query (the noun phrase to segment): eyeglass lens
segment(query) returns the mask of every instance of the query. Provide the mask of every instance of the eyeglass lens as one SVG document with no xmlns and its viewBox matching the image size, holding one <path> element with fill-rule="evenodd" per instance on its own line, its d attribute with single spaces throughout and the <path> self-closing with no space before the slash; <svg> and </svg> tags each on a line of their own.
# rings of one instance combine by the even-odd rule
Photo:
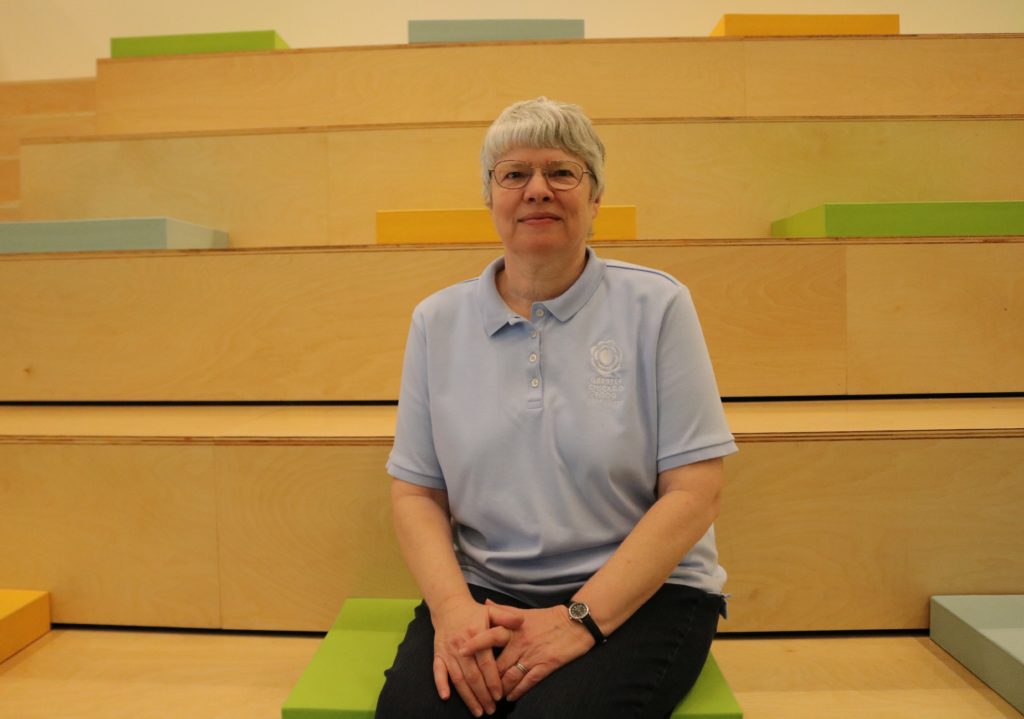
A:
<svg viewBox="0 0 1024 719">
<path fill-rule="evenodd" d="M 572 161 L 551 161 L 537 168 L 542 172 L 550 186 L 554 189 L 563 190 L 573 189 L 581 183 L 585 170 L 580 164 Z M 515 160 L 506 160 L 496 164 L 492 172 L 497 184 L 507 189 L 519 189 L 527 185 L 532 177 L 535 167 L 529 163 Z"/>
</svg>

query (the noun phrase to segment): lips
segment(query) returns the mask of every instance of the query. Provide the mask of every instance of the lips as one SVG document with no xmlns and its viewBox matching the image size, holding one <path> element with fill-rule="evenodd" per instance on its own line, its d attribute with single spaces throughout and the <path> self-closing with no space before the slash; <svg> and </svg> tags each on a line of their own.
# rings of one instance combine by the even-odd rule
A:
<svg viewBox="0 0 1024 719">
<path fill-rule="evenodd" d="M 543 212 L 537 212 L 535 213 L 530 213 L 519 218 L 518 222 L 534 223 L 538 223 L 546 221 L 558 221 L 562 219 L 556 214 Z"/>
</svg>

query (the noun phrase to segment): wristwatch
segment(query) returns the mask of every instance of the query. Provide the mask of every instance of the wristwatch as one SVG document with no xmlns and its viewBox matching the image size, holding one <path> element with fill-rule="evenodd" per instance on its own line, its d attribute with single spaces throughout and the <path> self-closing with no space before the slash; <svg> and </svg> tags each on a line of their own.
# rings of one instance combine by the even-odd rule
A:
<svg viewBox="0 0 1024 719">
<path fill-rule="evenodd" d="M 587 604 L 582 602 L 570 600 L 567 604 L 569 616 L 571 620 L 581 623 L 590 633 L 598 644 L 602 644 L 606 642 L 606 638 L 590 614 L 589 608 Z"/>
</svg>

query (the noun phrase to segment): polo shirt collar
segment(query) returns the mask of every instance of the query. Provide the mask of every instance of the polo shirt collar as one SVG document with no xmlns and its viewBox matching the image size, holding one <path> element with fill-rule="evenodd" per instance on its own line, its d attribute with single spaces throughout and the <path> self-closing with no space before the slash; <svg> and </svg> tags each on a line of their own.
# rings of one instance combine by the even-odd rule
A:
<svg viewBox="0 0 1024 719">
<path fill-rule="evenodd" d="M 604 261 L 597 257 L 592 248 L 586 247 L 587 261 L 583 272 L 573 285 L 560 296 L 540 303 L 556 318 L 563 323 L 572 318 L 591 298 L 602 280 L 606 266 Z M 503 327 L 516 321 L 517 316 L 504 302 L 496 288 L 496 275 L 505 265 L 505 257 L 498 257 L 484 270 L 479 279 L 478 286 L 478 301 L 485 330 L 490 337 Z"/>
</svg>

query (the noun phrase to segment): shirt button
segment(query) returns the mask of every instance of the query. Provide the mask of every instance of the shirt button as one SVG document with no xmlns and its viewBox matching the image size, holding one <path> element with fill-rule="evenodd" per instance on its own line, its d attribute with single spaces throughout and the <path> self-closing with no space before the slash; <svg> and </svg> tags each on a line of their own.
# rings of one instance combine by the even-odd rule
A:
<svg viewBox="0 0 1024 719">
<path fill-rule="evenodd" d="M 540 382 L 538 378 L 533 378 L 531 381 L 531 387 L 536 388 L 539 386 Z"/>
<path fill-rule="evenodd" d="M 536 317 L 544 317 L 545 313 L 544 309 L 540 308 L 541 309 L 537 309 L 535 313 Z"/>
<path fill-rule="evenodd" d="M 532 363 L 536 362 L 538 357 L 536 353 L 531 353 L 529 357 L 529 361 Z"/>
</svg>

